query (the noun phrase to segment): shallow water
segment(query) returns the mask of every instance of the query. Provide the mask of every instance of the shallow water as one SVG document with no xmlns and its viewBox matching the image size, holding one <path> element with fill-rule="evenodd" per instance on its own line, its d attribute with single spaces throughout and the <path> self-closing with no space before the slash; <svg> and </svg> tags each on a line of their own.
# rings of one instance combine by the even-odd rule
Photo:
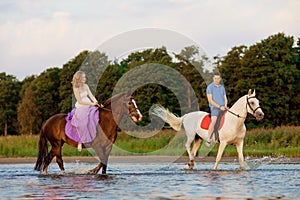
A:
<svg viewBox="0 0 300 200">
<path fill-rule="evenodd" d="M 211 171 L 213 163 L 198 163 L 194 170 L 183 170 L 183 163 L 156 163 L 152 164 L 146 163 L 110 163 L 107 171 L 108 175 L 90 175 L 84 174 L 90 169 L 96 167 L 96 163 L 78 163 L 65 163 L 65 166 L 67 174 L 61 175 L 55 162 L 51 164 L 49 170 L 50 175 L 41 175 L 37 172 L 33 171 L 34 164 L 4 164 L 0 165 L 0 189 L 1 199 L 80 199 L 84 198 L 93 199 L 300 199 L 300 164 L 284 163 L 262 163 L 254 169 L 245 171 L 236 170 L 239 166 L 235 163 L 221 163 L 218 171 Z"/>
</svg>

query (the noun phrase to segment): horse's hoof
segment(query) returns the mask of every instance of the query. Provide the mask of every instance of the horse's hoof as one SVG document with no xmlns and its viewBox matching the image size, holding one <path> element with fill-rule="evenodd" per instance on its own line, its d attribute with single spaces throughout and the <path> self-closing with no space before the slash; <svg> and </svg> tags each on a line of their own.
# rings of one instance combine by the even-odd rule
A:
<svg viewBox="0 0 300 200">
<path fill-rule="evenodd" d="M 187 163 L 186 165 L 184 165 L 183 169 L 187 170 L 191 168 L 190 167 Z"/>
<path fill-rule="evenodd" d="M 87 174 L 94 175 L 98 173 L 98 171 L 94 169 L 90 170 L 89 170 Z"/>
<path fill-rule="evenodd" d="M 61 175 L 65 174 L 65 172 L 66 171 L 62 170 L 60 172 Z"/>
<path fill-rule="evenodd" d="M 87 174 L 92 175 L 97 174 L 92 170 L 91 170 L 87 172 Z"/>
<path fill-rule="evenodd" d="M 185 164 L 187 165 L 184 165 L 183 169 L 186 170 L 193 170 L 193 167 L 195 167 L 189 164 Z"/>
<path fill-rule="evenodd" d="M 46 171 L 42 171 L 43 176 L 44 175 L 47 175 L 49 173 Z"/>
</svg>

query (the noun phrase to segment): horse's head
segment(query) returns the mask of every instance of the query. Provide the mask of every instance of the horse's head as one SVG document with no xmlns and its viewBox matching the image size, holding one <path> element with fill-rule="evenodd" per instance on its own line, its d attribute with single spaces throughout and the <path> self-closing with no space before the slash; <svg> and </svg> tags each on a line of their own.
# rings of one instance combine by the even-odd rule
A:
<svg viewBox="0 0 300 200">
<path fill-rule="evenodd" d="M 130 115 L 131 119 L 135 122 L 141 121 L 143 116 L 142 115 L 139 110 L 137 106 L 135 99 L 134 101 L 134 96 L 132 95 L 126 95 L 125 100 L 125 106 L 127 107 L 129 115 Z"/>
<path fill-rule="evenodd" d="M 259 121 L 263 119 L 264 115 L 264 114 L 260 106 L 259 105 L 259 101 L 256 97 L 255 90 L 251 95 L 251 89 L 250 89 L 247 96 L 247 102 L 246 107 L 248 112 L 253 115 L 256 119 L 257 120 Z"/>
</svg>

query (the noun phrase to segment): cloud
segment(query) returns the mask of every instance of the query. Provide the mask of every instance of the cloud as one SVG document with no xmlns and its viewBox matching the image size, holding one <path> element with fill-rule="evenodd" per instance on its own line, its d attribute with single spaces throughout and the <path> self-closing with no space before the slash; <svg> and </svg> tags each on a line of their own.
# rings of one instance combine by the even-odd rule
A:
<svg viewBox="0 0 300 200">
<path fill-rule="evenodd" d="M 219 54 L 224 56 L 231 47 L 241 45 L 251 45 L 275 33 L 282 32 L 298 37 L 300 33 L 300 16 L 298 11 L 300 2 L 296 0 L 277 1 L 271 0 L 256 0 L 250 1 L 228 0 L 201 1 L 195 0 L 182 1 L 178 0 L 161 1 L 157 0 L 147 1 L 134 0 L 130 1 L 64 1 L 60 2 L 52 1 L 16 1 L 10 0 L 0 2 L 0 52 L 2 57 L 0 61 L 0 71 L 9 72 L 21 79 L 28 75 L 37 74 L 50 67 L 56 66 L 60 67 L 83 50 L 93 50 L 106 41 L 117 35 L 127 31 L 151 27 L 171 30 L 187 36 L 204 48 L 211 57 Z"/>
<path fill-rule="evenodd" d="M 35 65 L 34 67 L 40 69 L 39 72 L 48 67 L 58 66 L 67 61 L 66 57 L 72 58 L 77 52 L 73 52 L 83 47 L 78 46 L 78 37 L 75 32 L 78 32 L 78 27 L 70 18 L 71 14 L 64 12 L 55 12 L 50 19 L 32 18 L 21 22 L 15 21 L 8 21 L 5 23 L 0 25 L 0 40 L 1 46 L 0 51 L 1 55 L 5 55 L 1 60 L 0 66 L 6 68 L 9 72 L 9 68 L 30 68 L 30 65 Z"/>
</svg>

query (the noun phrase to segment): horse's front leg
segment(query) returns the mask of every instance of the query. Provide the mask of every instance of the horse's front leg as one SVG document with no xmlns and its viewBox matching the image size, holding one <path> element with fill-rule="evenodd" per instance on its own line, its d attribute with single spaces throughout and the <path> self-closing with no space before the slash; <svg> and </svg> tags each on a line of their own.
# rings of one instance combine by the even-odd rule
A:
<svg viewBox="0 0 300 200">
<path fill-rule="evenodd" d="M 103 164 L 102 170 L 102 174 L 106 174 L 107 166 L 106 164 Z"/>
<path fill-rule="evenodd" d="M 104 164 L 101 162 L 98 166 L 93 169 L 88 171 L 88 174 L 97 174 L 103 166 Z"/>
<path fill-rule="evenodd" d="M 241 141 L 236 144 L 236 146 L 238 154 L 239 161 L 240 167 L 240 169 L 245 170 L 246 170 L 245 163 L 244 163 L 243 148 L 243 138 Z"/>
<path fill-rule="evenodd" d="M 218 165 L 221 160 L 222 155 L 227 144 L 227 142 L 222 142 L 221 140 L 219 147 L 217 155 L 215 164 L 213 168 L 213 170 L 216 170 L 218 166 Z"/>
</svg>

